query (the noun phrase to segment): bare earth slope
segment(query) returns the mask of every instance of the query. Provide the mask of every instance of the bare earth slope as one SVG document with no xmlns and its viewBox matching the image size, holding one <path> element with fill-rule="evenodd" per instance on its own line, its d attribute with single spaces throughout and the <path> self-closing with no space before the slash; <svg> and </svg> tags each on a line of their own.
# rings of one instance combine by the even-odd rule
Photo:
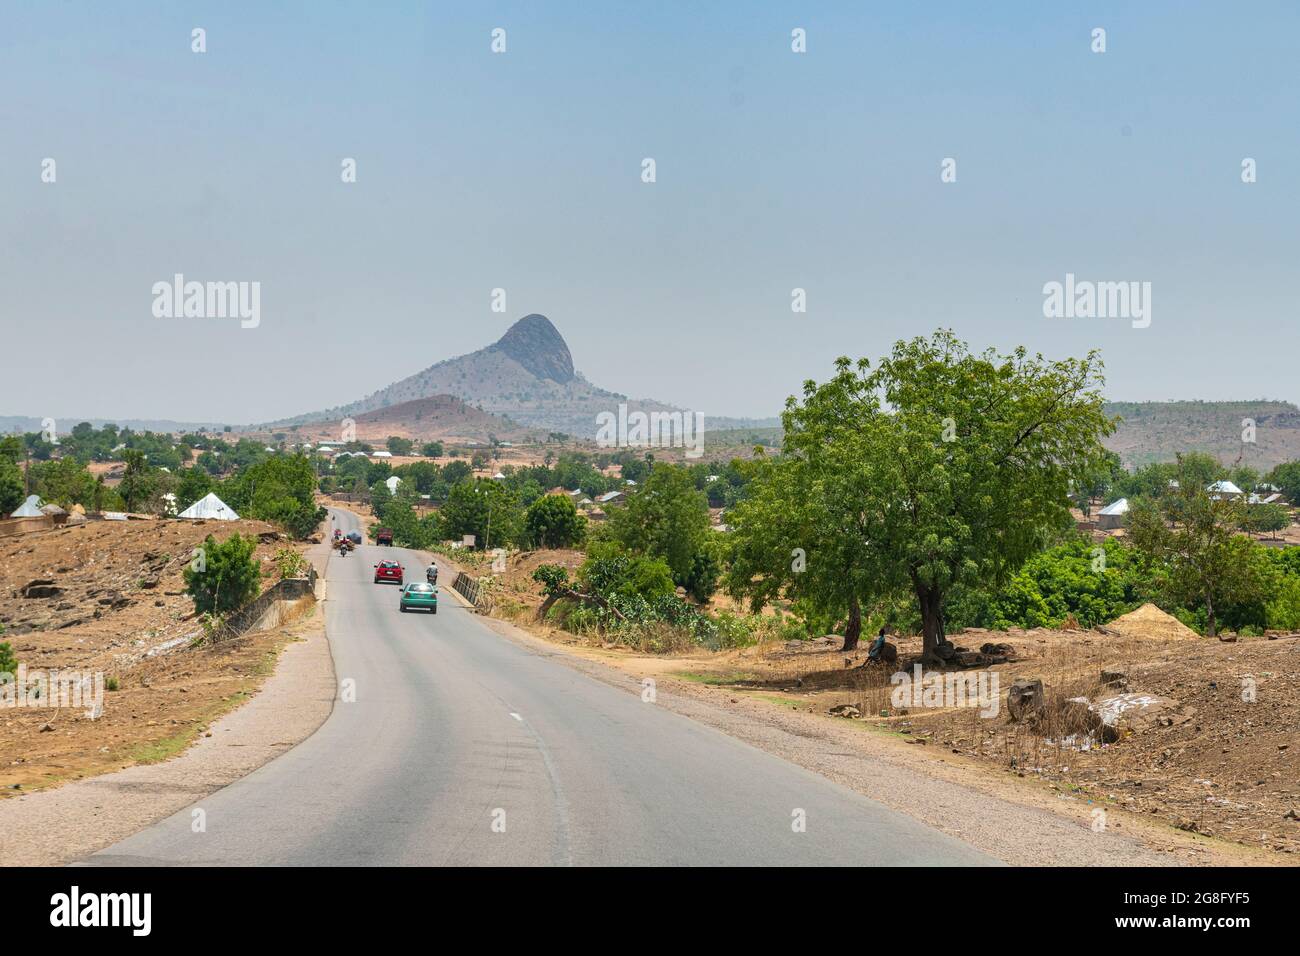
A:
<svg viewBox="0 0 1300 956">
<path fill-rule="evenodd" d="M 1154 461 L 1171 461 L 1179 452 L 1200 451 L 1213 455 L 1227 465 L 1240 459 L 1242 464 L 1264 471 L 1281 462 L 1300 459 L 1300 408 L 1289 402 L 1265 401 L 1216 402 L 1177 401 L 1173 402 L 1108 403 L 1106 413 L 1122 417 L 1117 431 L 1104 443 L 1130 467 Z M 1246 421 L 1254 423 L 1253 436 L 1247 427 Z"/>
</svg>

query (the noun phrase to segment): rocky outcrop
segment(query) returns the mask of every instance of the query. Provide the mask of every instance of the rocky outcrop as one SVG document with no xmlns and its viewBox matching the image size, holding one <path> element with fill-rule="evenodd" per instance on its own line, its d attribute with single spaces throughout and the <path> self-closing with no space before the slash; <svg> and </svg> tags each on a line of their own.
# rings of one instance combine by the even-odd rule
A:
<svg viewBox="0 0 1300 956">
<path fill-rule="evenodd" d="M 576 377 L 571 354 L 562 336 L 545 316 L 538 314 L 530 314 L 519 320 L 495 343 L 489 349 L 502 352 L 535 376 L 562 384 L 571 381 Z"/>
</svg>

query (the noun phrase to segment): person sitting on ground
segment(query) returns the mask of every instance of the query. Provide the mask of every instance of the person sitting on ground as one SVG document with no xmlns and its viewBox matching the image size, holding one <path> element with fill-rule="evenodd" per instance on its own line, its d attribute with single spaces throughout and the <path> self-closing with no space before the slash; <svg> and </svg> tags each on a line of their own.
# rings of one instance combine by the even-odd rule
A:
<svg viewBox="0 0 1300 956">
<path fill-rule="evenodd" d="M 872 642 L 868 650 L 868 654 L 869 660 L 878 660 L 882 649 L 886 641 L 886 627 L 882 626 L 877 637 Z"/>
</svg>

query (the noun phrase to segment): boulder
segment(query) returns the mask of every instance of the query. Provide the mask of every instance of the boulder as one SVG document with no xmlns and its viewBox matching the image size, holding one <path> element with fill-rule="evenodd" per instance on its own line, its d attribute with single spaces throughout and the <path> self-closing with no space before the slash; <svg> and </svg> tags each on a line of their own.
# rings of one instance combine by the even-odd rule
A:
<svg viewBox="0 0 1300 956">
<path fill-rule="evenodd" d="M 1125 693 L 1101 698 L 1091 706 L 1107 728 L 1113 728 L 1116 738 L 1143 732 L 1160 725 L 1161 720 L 1177 705 L 1172 700 L 1152 694 L 1136 693 Z"/>
<path fill-rule="evenodd" d="M 1123 690 L 1127 690 L 1129 685 L 1128 678 L 1124 672 L 1108 670 L 1102 670 L 1100 674 L 1100 682 L 1103 686 Z"/>
<path fill-rule="evenodd" d="M 1058 706 L 1056 716 L 1062 737 L 1082 736 L 1104 742 L 1112 742 L 1119 736 L 1114 728 L 1106 724 L 1101 715 L 1085 696 L 1062 700 Z"/>
<path fill-rule="evenodd" d="M 52 598 L 64 594 L 64 589 L 56 584 L 52 579 L 36 579 L 21 587 L 20 592 L 22 597 L 30 599 Z"/>
<path fill-rule="evenodd" d="M 1042 712 L 1044 704 L 1044 688 L 1041 679 L 1019 679 L 1013 683 L 1007 694 L 1007 709 L 1013 721 L 1021 721 Z"/>
</svg>

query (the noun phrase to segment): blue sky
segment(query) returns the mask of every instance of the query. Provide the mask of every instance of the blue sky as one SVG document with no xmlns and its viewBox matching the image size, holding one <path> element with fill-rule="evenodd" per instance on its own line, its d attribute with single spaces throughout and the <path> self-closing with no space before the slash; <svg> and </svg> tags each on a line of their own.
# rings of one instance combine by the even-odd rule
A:
<svg viewBox="0 0 1300 956">
<path fill-rule="evenodd" d="M 1299 397 L 1294 386 L 1299 119 L 1300 6 L 1231 4 L 955 3 L 385 3 L 4 3 L 0 6 L 2 303 L 3 342 L 42 342 L 0 376 L 0 414 L 256 421 L 342 404 L 442 359 L 485 346 L 527 312 L 546 313 L 569 342 L 578 368 L 600 386 L 722 415 L 772 415 L 804 379 L 826 377 L 837 354 L 877 357 L 895 340 L 950 326 L 977 347 L 1023 345 L 1056 356 L 1102 348 L 1114 399 Z M 263 318 L 255 330 L 229 320 L 154 318 L 150 286 L 180 271 L 190 279 L 260 281 Z M 1152 282 L 1152 326 L 1135 330 L 1123 319 L 1044 319 L 1041 286 L 1070 272 L 1087 279 Z M 492 28 L 507 29 L 508 53 L 490 53 Z M 358 160 L 358 183 L 340 182 L 342 158 Z M 807 54 L 790 52 L 792 28 L 807 29 Z M 793 287 L 807 289 L 808 313 L 790 312 Z M 1241 183 L 1242 158 L 1258 161 L 1258 183 Z M 957 159 L 957 183 L 939 182 L 944 157 Z M 208 52 L 191 53 L 190 30 L 206 29 Z M 57 183 L 40 182 L 42 158 L 57 160 Z M 640 182 L 642 158 L 657 160 L 657 183 Z M 1090 52 L 1092 28 L 1107 29 L 1107 52 Z M 507 314 L 489 310 L 495 287 L 507 289 Z"/>
</svg>

